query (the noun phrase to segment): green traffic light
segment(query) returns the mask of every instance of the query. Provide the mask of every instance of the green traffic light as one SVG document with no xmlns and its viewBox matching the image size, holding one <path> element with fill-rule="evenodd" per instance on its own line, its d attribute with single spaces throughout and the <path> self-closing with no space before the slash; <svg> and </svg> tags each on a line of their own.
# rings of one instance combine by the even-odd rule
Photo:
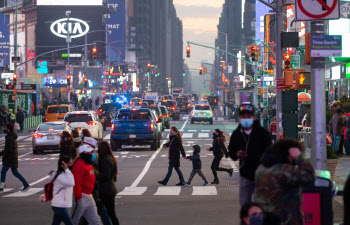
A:
<svg viewBox="0 0 350 225">
<path fill-rule="evenodd" d="M 174 83 L 171 84 L 174 85 Z"/>
<path fill-rule="evenodd" d="M 184 76 L 187 74 L 183 73 L 183 77 Z"/>
</svg>

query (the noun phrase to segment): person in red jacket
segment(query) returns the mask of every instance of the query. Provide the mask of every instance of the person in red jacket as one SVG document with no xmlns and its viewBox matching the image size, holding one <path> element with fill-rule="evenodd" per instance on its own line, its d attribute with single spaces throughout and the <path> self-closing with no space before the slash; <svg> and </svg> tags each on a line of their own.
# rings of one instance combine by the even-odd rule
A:
<svg viewBox="0 0 350 225">
<path fill-rule="evenodd" d="M 80 158 L 76 162 L 73 168 L 72 172 L 74 176 L 75 184 L 73 190 L 75 198 L 75 206 L 73 209 L 72 217 L 74 225 L 78 225 L 80 220 L 83 215 L 90 225 L 100 225 L 100 220 L 97 211 L 97 207 L 92 195 L 96 179 L 92 165 L 93 157 L 95 153 L 95 149 L 90 145 L 86 144 L 79 147 Z"/>
</svg>

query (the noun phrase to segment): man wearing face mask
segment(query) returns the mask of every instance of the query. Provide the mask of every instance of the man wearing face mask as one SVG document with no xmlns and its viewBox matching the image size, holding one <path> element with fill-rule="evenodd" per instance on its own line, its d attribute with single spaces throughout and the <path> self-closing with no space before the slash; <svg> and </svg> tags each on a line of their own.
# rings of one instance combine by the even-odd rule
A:
<svg viewBox="0 0 350 225">
<path fill-rule="evenodd" d="M 245 203 L 251 201 L 252 196 L 254 192 L 255 186 L 254 180 L 255 176 L 255 172 L 260 163 L 260 159 L 264 152 L 272 143 L 271 137 L 269 133 L 266 129 L 262 128 L 259 121 L 254 121 L 254 109 L 253 105 L 249 104 L 242 104 L 239 108 L 239 121 L 240 123 L 236 130 L 231 134 L 230 142 L 228 147 L 229 153 L 230 158 L 235 161 L 239 159 L 240 171 L 239 194 L 239 201 L 241 206 Z"/>
<path fill-rule="evenodd" d="M 72 172 L 74 176 L 75 184 L 73 190 L 75 198 L 75 207 L 73 207 L 72 217 L 74 225 L 78 225 L 81 217 L 83 216 L 87 220 L 89 224 L 94 225 L 100 225 L 100 220 L 98 216 L 96 204 L 93 198 L 92 194 L 94 187 L 96 179 L 93 167 L 92 166 L 92 161 L 95 151 L 94 147 L 89 143 L 79 146 L 79 152 L 80 156 L 76 162 L 73 168 Z"/>
</svg>

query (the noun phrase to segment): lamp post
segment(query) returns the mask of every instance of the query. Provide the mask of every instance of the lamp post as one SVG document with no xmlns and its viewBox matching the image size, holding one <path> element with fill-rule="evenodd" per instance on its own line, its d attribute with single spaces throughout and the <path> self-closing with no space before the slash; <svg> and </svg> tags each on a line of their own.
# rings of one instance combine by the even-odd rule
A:
<svg viewBox="0 0 350 225">
<path fill-rule="evenodd" d="M 226 45 L 225 50 L 226 52 L 225 59 L 226 62 L 225 65 L 226 63 L 225 68 L 226 66 L 225 70 L 226 78 L 229 82 L 228 67 L 228 53 L 227 55 L 228 49 L 228 37 L 227 33 L 219 31 L 217 32 L 223 34 L 224 34 L 226 38 Z M 227 95 L 225 91 L 225 100 L 223 101 L 227 101 Z M 226 116 L 228 108 L 226 107 L 225 114 Z"/>
<path fill-rule="evenodd" d="M 68 58 L 68 65 L 70 65 L 70 40 L 71 42 L 70 37 L 70 31 L 68 23 L 69 25 L 69 17 L 71 13 L 71 11 L 66 11 L 67 21 L 67 25 L 66 23 L 67 29 L 67 38 L 66 43 L 67 41 Z M 68 103 L 70 103 L 70 87 L 68 87 Z M 69 69 L 67 72 L 67 77 L 70 74 Z"/>
</svg>

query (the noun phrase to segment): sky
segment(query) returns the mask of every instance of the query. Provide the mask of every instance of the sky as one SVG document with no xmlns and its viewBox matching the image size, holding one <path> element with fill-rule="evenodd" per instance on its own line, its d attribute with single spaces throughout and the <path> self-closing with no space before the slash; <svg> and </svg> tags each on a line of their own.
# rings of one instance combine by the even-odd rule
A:
<svg viewBox="0 0 350 225">
<path fill-rule="evenodd" d="M 210 63 L 213 63 L 214 59 L 214 50 L 192 45 L 191 46 L 191 57 L 186 59 L 186 53 L 185 48 L 187 45 L 187 41 L 199 43 L 215 47 L 215 39 L 217 35 L 217 27 L 222 10 L 222 5 L 224 4 L 224 0 L 173 0 L 174 4 L 176 8 L 177 16 L 182 20 L 183 24 L 183 37 L 184 47 L 183 45 L 184 53 L 185 63 L 187 63 L 190 69 L 198 69 L 200 65 L 200 60 L 206 60 Z"/>
</svg>

